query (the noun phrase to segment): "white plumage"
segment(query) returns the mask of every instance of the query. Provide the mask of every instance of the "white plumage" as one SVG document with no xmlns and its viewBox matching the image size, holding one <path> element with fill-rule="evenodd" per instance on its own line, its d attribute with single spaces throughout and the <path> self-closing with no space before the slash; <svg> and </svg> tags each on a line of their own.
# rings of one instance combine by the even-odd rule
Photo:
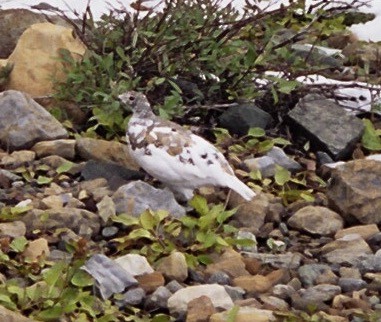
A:
<svg viewBox="0 0 381 322">
<path fill-rule="evenodd" d="M 222 154 L 212 144 L 175 123 L 161 119 L 154 114 L 145 95 L 132 91 L 119 95 L 120 102 L 131 107 L 133 114 L 128 124 L 126 136 L 130 152 L 137 162 L 145 171 L 165 184 L 176 194 L 180 194 L 187 200 L 193 197 L 193 189 L 209 185 L 227 187 L 235 191 L 247 200 L 251 200 L 256 194 L 235 176 L 232 169 Z"/>
</svg>

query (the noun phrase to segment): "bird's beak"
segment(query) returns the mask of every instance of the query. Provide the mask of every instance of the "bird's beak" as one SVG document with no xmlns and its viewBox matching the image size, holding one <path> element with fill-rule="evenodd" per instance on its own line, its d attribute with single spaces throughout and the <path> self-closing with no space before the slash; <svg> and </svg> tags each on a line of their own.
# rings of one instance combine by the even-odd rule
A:
<svg viewBox="0 0 381 322">
<path fill-rule="evenodd" d="M 129 104 L 128 103 L 128 97 L 127 93 L 123 93 L 123 94 L 118 95 L 118 100 L 123 104 L 121 104 L 123 108 L 124 108 L 129 111 L 131 110 L 131 108 Z"/>
</svg>

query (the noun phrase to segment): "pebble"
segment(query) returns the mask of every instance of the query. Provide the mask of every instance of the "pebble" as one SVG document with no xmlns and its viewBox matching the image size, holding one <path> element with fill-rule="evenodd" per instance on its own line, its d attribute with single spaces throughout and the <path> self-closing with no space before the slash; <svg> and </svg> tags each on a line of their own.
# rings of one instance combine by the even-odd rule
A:
<svg viewBox="0 0 381 322">
<path fill-rule="evenodd" d="M 144 307 L 146 310 L 150 311 L 154 311 L 160 309 L 166 309 L 168 300 L 172 294 L 167 288 L 163 286 L 159 286 L 156 290 L 145 298 Z"/>
<path fill-rule="evenodd" d="M 188 266 L 186 262 L 185 254 L 176 251 L 172 253 L 168 256 L 163 258 L 160 263 L 157 267 L 157 271 L 161 272 L 164 276 L 170 280 L 176 280 L 182 283 L 188 276 Z"/>
<path fill-rule="evenodd" d="M 130 274 L 134 276 L 140 276 L 142 275 L 154 273 L 154 270 L 148 262 L 146 258 L 144 256 L 137 254 L 126 254 L 126 255 L 116 258 L 115 261 L 117 263 L 125 270 Z"/>
</svg>

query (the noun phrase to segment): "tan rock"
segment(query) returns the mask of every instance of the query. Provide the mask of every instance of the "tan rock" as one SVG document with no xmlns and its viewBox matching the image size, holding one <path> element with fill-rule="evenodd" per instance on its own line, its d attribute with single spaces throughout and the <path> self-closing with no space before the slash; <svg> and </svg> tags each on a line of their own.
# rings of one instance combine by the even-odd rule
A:
<svg viewBox="0 0 381 322">
<path fill-rule="evenodd" d="M 94 139 L 90 138 L 78 138 L 77 141 L 77 152 L 80 157 L 86 160 L 90 160 L 94 159 L 99 161 L 112 162 L 125 166 L 130 169 L 139 169 L 139 167 L 131 156 L 129 155 L 127 146 L 119 142 Z"/>
<path fill-rule="evenodd" d="M 36 261 L 41 257 L 47 257 L 51 254 L 49 249 L 47 240 L 44 238 L 40 238 L 30 242 L 29 243 L 27 247 L 24 251 L 23 254 L 24 255 L 26 259 L 28 259 L 32 261 Z"/>
<path fill-rule="evenodd" d="M 361 236 L 364 240 L 366 240 L 376 233 L 380 232 L 377 225 L 375 224 L 371 224 L 367 225 L 360 225 L 347 228 L 339 230 L 335 235 L 335 239 L 339 239 L 345 236 L 346 235 L 353 234 L 357 234 Z"/>
<path fill-rule="evenodd" d="M 10 165 L 15 167 L 27 163 L 34 161 L 35 157 L 35 152 L 26 150 L 23 150 L 19 151 L 15 151 L 9 155 L 4 156 L 1 160 L 1 165 L 10 166 Z"/>
<path fill-rule="evenodd" d="M 155 272 L 135 277 L 139 282 L 139 286 L 147 293 L 151 293 L 155 291 L 159 286 L 163 286 L 165 284 L 165 280 L 163 274 L 159 272 Z"/>
<path fill-rule="evenodd" d="M 15 64 L 6 88 L 23 91 L 35 96 L 40 96 L 51 95 L 53 92 L 53 81 L 64 80 L 63 64 L 58 59 L 60 49 L 66 49 L 71 52 L 74 59 L 81 59 L 87 49 L 78 38 L 74 38 L 72 29 L 48 23 L 38 23 L 29 27 L 21 36 L 13 52 L 9 57 L 8 62 Z"/>
<path fill-rule="evenodd" d="M 0 237 L 7 236 L 14 238 L 24 236 L 26 233 L 26 228 L 25 224 L 21 221 L 12 221 L 14 222 L 10 222 L 0 223 Z"/>
<path fill-rule="evenodd" d="M 7 65 L 8 61 L 7 59 L 0 59 L 0 68 L 5 67 Z"/>
<path fill-rule="evenodd" d="M 256 308 L 246 306 L 244 307 L 240 307 L 234 318 L 234 322 L 265 322 L 276 321 L 276 318 L 271 310 L 264 310 Z M 229 315 L 230 311 L 223 311 L 225 312 L 217 313 L 213 314 L 210 318 L 210 322 L 225 322 L 229 320 Z"/>
<path fill-rule="evenodd" d="M 281 282 L 285 279 L 286 275 L 286 270 L 282 269 L 273 271 L 265 276 L 261 275 L 247 276 L 242 276 L 238 277 L 233 280 L 233 285 L 238 286 L 250 293 L 254 292 L 255 293 L 264 293 L 268 291 L 271 287 Z"/>
<path fill-rule="evenodd" d="M 187 312 L 186 322 L 208 322 L 211 315 L 215 313 L 216 311 L 210 298 L 206 296 L 201 296 L 201 297 L 193 299 L 188 303 Z"/>
<path fill-rule="evenodd" d="M 247 257 L 249 258 L 243 258 L 243 262 L 244 260 L 246 270 L 252 275 L 254 275 L 258 274 L 259 271 L 262 266 L 262 263 L 257 259 Z"/>
<path fill-rule="evenodd" d="M 36 154 L 38 158 L 40 158 L 51 155 L 57 155 L 70 160 L 74 159 L 75 153 L 75 147 L 76 141 L 68 139 L 59 139 L 61 140 L 48 141 L 44 141 L 36 143 L 32 148 L 32 149 Z"/>
<path fill-rule="evenodd" d="M 0 320 L 3 322 L 37 322 L 37 321 L 24 316 L 17 312 L 12 311 L 0 305 Z"/>
<path fill-rule="evenodd" d="M 180 252 L 173 252 L 168 256 L 162 259 L 160 263 L 157 268 L 157 271 L 161 272 L 165 277 L 171 280 L 176 280 L 180 282 L 184 281 L 188 276 L 188 268 L 184 254 Z"/>
<path fill-rule="evenodd" d="M 227 274 L 233 278 L 245 275 L 250 275 L 248 271 L 245 268 L 245 263 L 241 255 L 235 251 L 229 248 L 222 253 L 221 256 L 215 259 L 214 263 L 208 265 L 205 271 L 206 274 L 211 275 L 216 272 L 223 272 Z"/>
</svg>

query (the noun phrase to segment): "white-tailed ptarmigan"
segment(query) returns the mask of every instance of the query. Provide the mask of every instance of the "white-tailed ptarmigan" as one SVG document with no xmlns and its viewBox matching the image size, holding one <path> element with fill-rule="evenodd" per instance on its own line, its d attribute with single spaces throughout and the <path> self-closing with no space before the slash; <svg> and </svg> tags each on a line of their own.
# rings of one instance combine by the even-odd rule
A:
<svg viewBox="0 0 381 322">
<path fill-rule="evenodd" d="M 163 183 L 176 194 L 180 194 L 186 200 L 193 198 L 193 190 L 198 187 L 211 185 L 231 188 L 246 200 L 251 200 L 256 194 L 235 176 L 232 169 L 222 154 L 212 144 L 175 123 L 160 118 L 153 113 L 149 102 L 144 94 L 133 91 L 129 91 L 118 96 L 121 103 L 130 107 L 133 113 L 128 125 L 126 136 L 130 152 L 138 164 L 149 174 Z"/>
</svg>

